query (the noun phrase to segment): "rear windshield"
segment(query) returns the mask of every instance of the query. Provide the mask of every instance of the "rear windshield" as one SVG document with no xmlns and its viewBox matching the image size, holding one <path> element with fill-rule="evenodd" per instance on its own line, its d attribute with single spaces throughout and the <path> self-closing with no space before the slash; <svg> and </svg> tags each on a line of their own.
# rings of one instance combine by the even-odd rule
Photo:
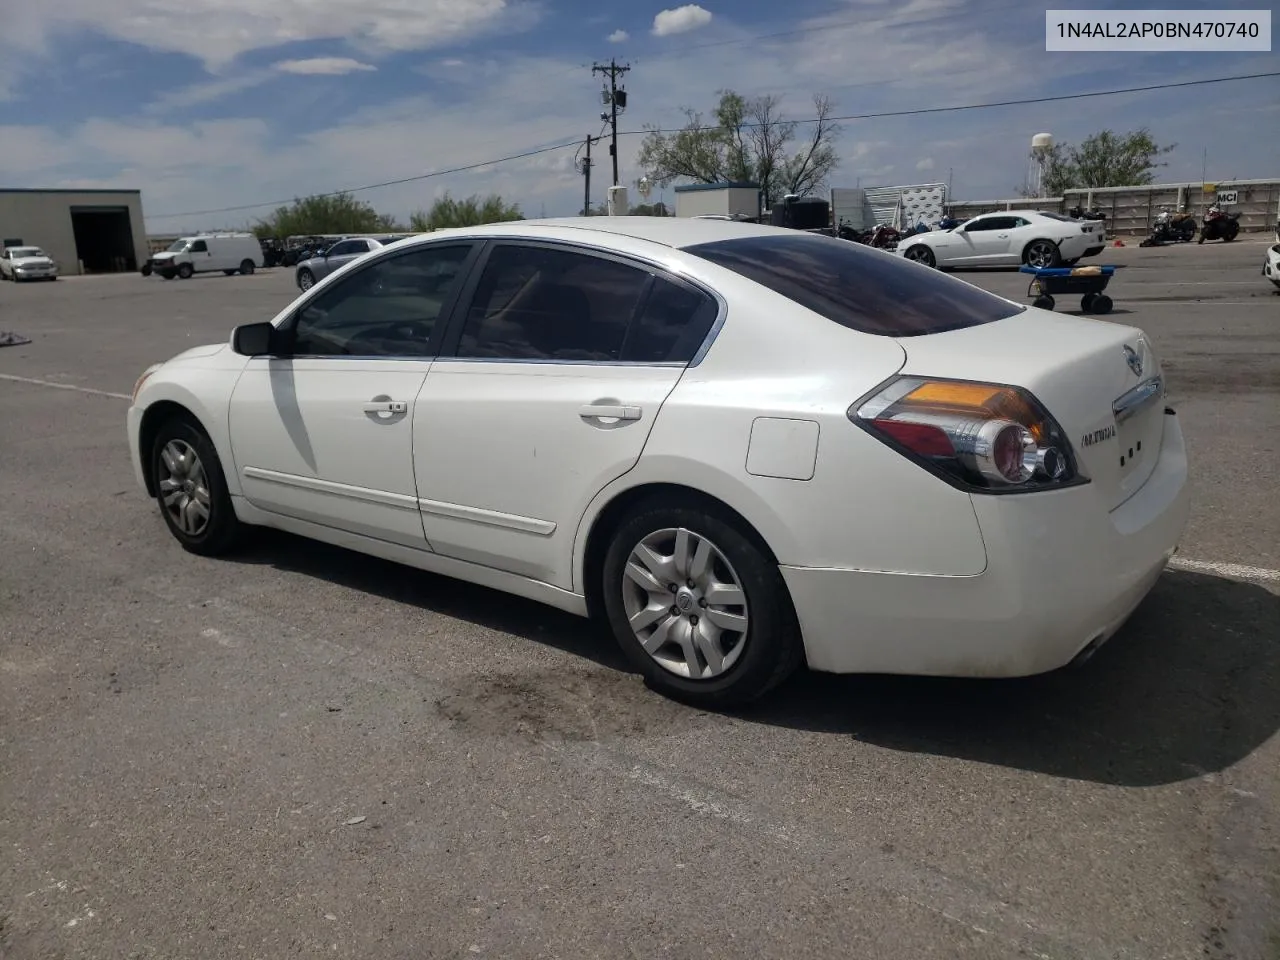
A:
<svg viewBox="0 0 1280 960">
<path fill-rule="evenodd" d="M 686 247 L 687 252 L 738 273 L 843 326 L 863 333 L 893 337 L 919 336 L 966 328 L 1000 320 L 1024 312 L 1026 308 L 1002 299 L 958 279 L 855 242 L 803 233 L 792 235 L 740 238 Z"/>
</svg>

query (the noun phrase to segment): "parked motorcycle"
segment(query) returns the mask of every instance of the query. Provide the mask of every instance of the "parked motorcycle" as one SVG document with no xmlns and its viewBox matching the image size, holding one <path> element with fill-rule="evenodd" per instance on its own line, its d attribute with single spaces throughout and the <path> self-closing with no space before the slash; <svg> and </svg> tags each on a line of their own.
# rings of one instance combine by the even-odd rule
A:
<svg viewBox="0 0 1280 960">
<path fill-rule="evenodd" d="M 1087 209 L 1082 208 L 1079 204 L 1068 211 L 1068 216 L 1074 219 L 1083 220 L 1096 220 L 1105 221 L 1107 216 L 1095 207 Z"/>
<path fill-rule="evenodd" d="M 1182 211 L 1175 212 L 1166 208 L 1156 217 L 1149 237 L 1141 242 L 1140 246 L 1158 246 L 1166 243 L 1189 242 L 1196 236 L 1197 223 L 1192 216 Z"/>
<path fill-rule="evenodd" d="M 1207 210 L 1204 222 L 1202 226 L 1198 243 L 1202 244 L 1207 240 L 1221 239 L 1224 243 L 1233 241 L 1239 233 L 1239 212 L 1225 213 L 1216 202 Z"/>
</svg>

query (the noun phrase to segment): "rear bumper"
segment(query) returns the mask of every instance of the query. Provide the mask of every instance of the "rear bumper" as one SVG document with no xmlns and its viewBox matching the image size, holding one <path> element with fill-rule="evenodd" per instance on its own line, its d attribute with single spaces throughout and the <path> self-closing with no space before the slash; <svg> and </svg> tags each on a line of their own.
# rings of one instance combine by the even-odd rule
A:
<svg viewBox="0 0 1280 960">
<path fill-rule="evenodd" d="M 1100 509 L 1090 485 L 1045 494 L 973 498 L 988 555 L 988 569 L 974 577 L 944 577 L 796 567 L 782 567 L 800 620 L 810 668 L 841 673 L 881 673 L 983 677 L 1028 676 L 1065 666 L 1085 648 L 1109 637 L 1121 626 L 1154 585 L 1177 546 L 1189 514 L 1185 441 L 1176 417 L 1168 415 L 1160 461 L 1140 491 L 1112 512 Z"/>
</svg>

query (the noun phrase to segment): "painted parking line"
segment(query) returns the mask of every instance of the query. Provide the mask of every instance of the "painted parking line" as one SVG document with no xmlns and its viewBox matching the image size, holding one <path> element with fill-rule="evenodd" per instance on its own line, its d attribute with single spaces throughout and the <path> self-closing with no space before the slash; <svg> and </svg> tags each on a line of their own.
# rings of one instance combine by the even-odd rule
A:
<svg viewBox="0 0 1280 960">
<path fill-rule="evenodd" d="M 14 375 L 0 373 L 0 380 L 22 383 L 78 392 L 128 401 L 132 399 L 130 395 L 101 390 L 88 387 Z"/>
<path fill-rule="evenodd" d="M 1280 583 L 1280 570 L 1232 563 L 1199 560 L 1174 556 L 1168 565 L 1171 569 L 1216 575 L 1227 578 L 1269 583 Z"/>
<path fill-rule="evenodd" d="M 1201 560 L 1176 556 L 1168 563 L 1171 569 L 1215 575 L 1228 578 L 1267 583 L 1280 583 L 1280 570 L 1233 563 Z M 123 400 L 132 400 L 129 395 L 40 379 L 0 373 L 0 380 L 22 383 L 78 392 Z"/>
</svg>

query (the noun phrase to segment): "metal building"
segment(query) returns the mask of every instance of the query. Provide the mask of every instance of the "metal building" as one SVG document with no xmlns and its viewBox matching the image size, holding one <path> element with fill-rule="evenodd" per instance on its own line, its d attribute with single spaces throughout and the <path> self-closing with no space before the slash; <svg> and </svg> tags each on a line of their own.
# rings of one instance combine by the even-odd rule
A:
<svg viewBox="0 0 1280 960">
<path fill-rule="evenodd" d="M 5 245 L 28 245 L 40 247 L 58 263 L 61 275 L 137 271 L 146 256 L 148 248 L 139 190 L 9 189 L 0 187 L 0 241 Z"/>
</svg>

